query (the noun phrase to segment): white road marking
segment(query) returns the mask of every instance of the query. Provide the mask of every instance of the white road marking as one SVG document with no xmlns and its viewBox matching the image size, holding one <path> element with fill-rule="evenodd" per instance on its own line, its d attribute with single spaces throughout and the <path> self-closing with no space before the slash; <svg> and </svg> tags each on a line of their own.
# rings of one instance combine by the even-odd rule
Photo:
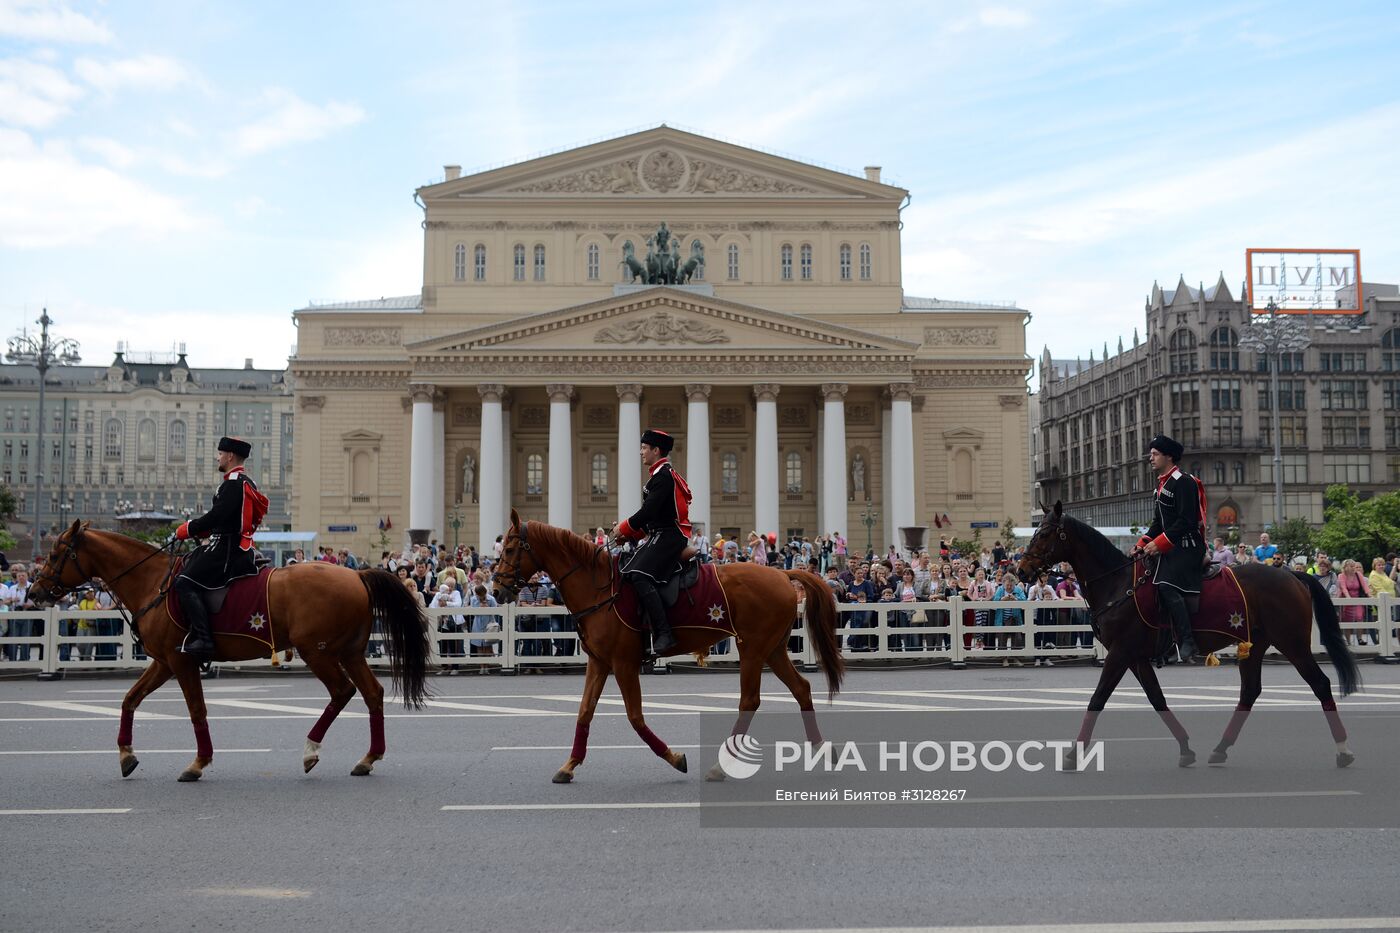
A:
<svg viewBox="0 0 1400 933">
<path fill-rule="evenodd" d="M 689 712 L 713 712 L 736 713 L 734 709 L 729 707 L 707 706 L 680 704 L 652 700 L 643 695 L 643 708 L 645 713 L 655 710 L 663 710 Z M 625 706 L 624 700 L 605 697 L 599 697 L 599 704 L 603 704 L 615 706 Z"/>
<path fill-rule="evenodd" d="M 428 707 L 514 715 L 515 716 L 565 716 L 574 715 L 566 711 L 561 711 L 502 706 L 473 703 L 467 703 L 437 699 L 428 699 L 423 702 Z"/>
<path fill-rule="evenodd" d="M 218 698 L 206 698 L 206 704 L 251 710 L 284 713 L 294 713 L 309 716 L 320 716 L 324 708 L 311 708 L 287 705 L 262 701 L 258 701 Z M 341 716 L 349 718 L 368 718 L 368 713 L 347 710 L 342 711 Z"/>
<path fill-rule="evenodd" d="M 572 746 L 566 745 L 556 746 L 492 746 L 490 751 L 530 751 L 534 752 L 547 751 L 552 752 L 572 750 Z M 650 753 L 650 749 L 643 744 L 631 745 L 591 745 L 587 746 L 589 752 L 626 750 L 627 751 L 645 751 Z M 692 750 L 718 747 L 715 746 L 673 744 L 668 746 L 671 750 Z"/>
<path fill-rule="evenodd" d="M 106 815 L 123 814 L 131 812 L 133 808 L 86 808 L 48 809 L 35 808 L 31 809 L 0 809 L 0 816 L 72 815 Z"/>
<path fill-rule="evenodd" d="M 57 711 L 90 713 L 119 718 L 122 713 L 120 706 L 114 707 L 107 707 L 61 700 L 31 701 L 17 701 L 24 705 Z M 152 720 L 159 719 L 167 720 L 181 718 L 172 715 L 137 709 L 135 718 Z"/>
<path fill-rule="evenodd" d="M 1308 931 L 1355 930 L 1385 930 L 1400 929 L 1400 917 L 1347 917 L 1343 918 L 1290 918 L 1247 920 L 1164 921 L 1100 923 L 1043 923 L 1002 925 L 834 928 L 806 929 L 773 927 L 749 930 L 726 930 L 718 933 L 1304 933 Z"/>
<path fill-rule="evenodd" d="M 208 887 L 195 889 L 193 893 L 211 896 L 231 896 L 250 897 L 268 899 L 286 899 L 311 897 L 311 891 L 296 889 L 285 889 L 262 887 L 245 887 L 241 888 L 227 887 Z"/>
<path fill-rule="evenodd" d="M 10 750 L 0 751 L 0 756 L 37 756 L 60 755 L 105 755 L 116 754 L 116 749 L 103 749 L 101 750 Z M 189 755 L 192 749 L 143 749 L 139 750 L 141 756 L 160 754 L 174 754 Z M 218 748 L 218 754 L 251 753 L 269 753 L 273 750 L 267 748 Z"/>
<path fill-rule="evenodd" d="M 852 711 L 863 711 L 867 712 L 885 710 L 914 711 L 948 711 L 953 708 L 948 707 L 914 704 L 885 703 L 877 701 L 866 701 L 834 699 L 830 700 L 814 700 L 814 704 L 825 706 L 836 706 L 848 708 Z M 797 700 L 789 694 L 760 694 L 760 702 L 780 702 L 797 704 Z M 737 693 L 710 693 L 701 695 L 716 698 L 730 699 L 737 702 L 741 696 Z M 737 709 L 725 710 L 737 713 Z"/>
</svg>

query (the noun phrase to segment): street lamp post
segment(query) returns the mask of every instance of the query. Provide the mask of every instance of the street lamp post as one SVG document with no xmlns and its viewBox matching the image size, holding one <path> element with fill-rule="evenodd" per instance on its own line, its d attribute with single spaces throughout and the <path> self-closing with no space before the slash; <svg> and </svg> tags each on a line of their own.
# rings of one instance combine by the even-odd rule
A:
<svg viewBox="0 0 1400 933">
<path fill-rule="evenodd" d="M 861 514 L 860 519 L 867 529 L 867 553 L 873 552 L 873 527 L 879 520 L 879 513 L 873 510 L 871 500 L 866 500 L 864 511 Z"/>
<path fill-rule="evenodd" d="M 1265 355 L 1270 369 L 1271 399 L 1270 409 L 1273 440 L 1273 467 L 1275 494 L 1274 527 L 1279 526 L 1283 520 L 1283 485 L 1281 447 L 1281 427 L 1279 423 L 1279 372 L 1281 355 L 1286 352 L 1296 352 L 1304 349 L 1311 343 L 1307 328 L 1296 321 L 1279 315 L 1276 303 L 1271 299 L 1266 307 L 1267 315 L 1246 326 L 1241 333 L 1239 344 L 1244 349 Z"/>
<path fill-rule="evenodd" d="M 460 528 L 463 524 L 463 517 L 459 509 L 454 508 L 450 515 L 449 523 L 453 530 L 454 534 L 454 553 L 460 547 L 459 537 L 459 532 Z"/>
<path fill-rule="evenodd" d="M 56 365 L 72 365 L 81 361 L 78 342 L 67 338 L 56 338 L 50 341 L 49 326 L 52 322 L 45 308 L 37 322 L 41 328 L 39 336 L 35 338 L 26 330 L 8 340 L 6 358 L 10 363 L 33 365 L 39 374 L 38 427 L 36 457 L 34 519 L 32 528 L 33 556 L 37 559 L 42 553 L 42 541 L 45 394 L 47 370 Z"/>
</svg>

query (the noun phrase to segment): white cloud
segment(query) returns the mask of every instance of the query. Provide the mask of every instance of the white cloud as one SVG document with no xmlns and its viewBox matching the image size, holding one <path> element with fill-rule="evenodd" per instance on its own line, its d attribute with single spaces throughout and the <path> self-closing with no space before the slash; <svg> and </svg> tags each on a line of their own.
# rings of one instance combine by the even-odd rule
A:
<svg viewBox="0 0 1400 933">
<path fill-rule="evenodd" d="M 114 139 L 102 137 L 83 137 L 78 140 L 78 145 L 84 149 L 97 155 L 116 168 L 125 168 L 130 166 L 138 160 L 135 151 Z"/>
<path fill-rule="evenodd" d="M 120 89 L 129 88 L 167 90 L 191 81 L 193 76 L 185 65 L 172 58 L 156 55 L 145 55 L 133 58 L 102 61 L 90 58 L 79 58 L 74 65 L 74 70 L 78 77 L 105 94 L 111 94 Z"/>
<path fill-rule="evenodd" d="M 423 271 L 423 234 L 412 224 L 407 224 L 408 229 L 394 234 L 352 244 L 343 250 L 343 263 L 326 279 L 325 294 L 309 296 L 314 301 L 351 300 L 413 294 L 421 290 Z"/>
<path fill-rule="evenodd" d="M 0 127 L 0 245 L 18 248 L 45 248 L 90 243 L 117 231 L 125 235 L 158 236 L 195 229 L 196 221 L 183 204 L 109 168 L 79 162 L 65 146 L 38 146 L 26 133 Z"/>
<path fill-rule="evenodd" d="M 0 122 L 30 128 L 47 127 L 68 113 L 72 104 L 83 96 L 84 90 L 56 68 L 33 59 L 0 59 Z"/>
<path fill-rule="evenodd" d="M 0 35 L 29 40 L 100 44 L 111 41 L 112 35 L 105 25 L 70 9 L 67 4 L 45 0 L 0 0 Z"/>
<path fill-rule="evenodd" d="M 990 28 L 1024 28 L 1031 24 L 1032 18 L 1027 12 L 1001 7 L 990 7 L 981 10 L 978 17 L 981 24 Z"/>
<path fill-rule="evenodd" d="M 333 101 L 319 107 L 303 100 L 292 92 L 282 88 L 270 88 L 263 92 L 262 102 L 268 111 L 264 116 L 233 131 L 232 145 L 235 152 L 246 156 L 259 154 L 295 143 L 312 141 L 362 121 L 366 114 L 358 105 Z"/>
</svg>

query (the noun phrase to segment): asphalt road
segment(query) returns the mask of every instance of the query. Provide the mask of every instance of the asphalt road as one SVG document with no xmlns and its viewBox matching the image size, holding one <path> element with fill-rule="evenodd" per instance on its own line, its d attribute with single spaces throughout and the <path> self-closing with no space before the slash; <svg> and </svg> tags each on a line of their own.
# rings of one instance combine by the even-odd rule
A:
<svg viewBox="0 0 1400 933">
<path fill-rule="evenodd" d="M 1315 701 L 1289 667 L 1267 667 L 1265 695 L 1225 769 L 1205 768 L 1205 756 L 1230 714 L 1238 681 L 1232 668 L 1166 671 L 1163 682 L 1202 759 L 1194 769 L 1176 769 L 1176 749 L 1160 729 L 1133 736 L 1146 702 L 1129 683 L 1100 722 L 1104 736 L 1140 743 L 1161 761 L 1120 808 L 1137 825 L 1190 809 L 1196 828 L 1046 828 L 1033 826 L 1036 814 L 1072 812 L 1086 792 L 1074 774 L 1046 777 L 1034 802 L 1011 797 L 981 803 L 984 816 L 961 828 L 844 825 L 836 828 L 703 828 L 701 774 L 714 761 L 714 749 L 686 748 L 691 773 L 675 773 L 637 741 L 611 688 L 593 727 L 591 753 L 571 786 L 548 780 L 567 755 L 581 675 L 435 677 L 436 704 L 423 712 L 391 711 L 387 756 L 366 779 L 347 773 L 368 745 L 367 723 L 357 699 L 329 733 L 318 769 L 301 774 L 302 737 L 326 701 L 319 683 L 301 674 L 249 675 L 206 681 L 217 758 L 201 782 L 181 785 L 174 778 L 192 756 L 193 739 L 177 688 L 168 685 L 148 700 L 135 727 L 140 769 L 123 781 L 115 754 L 116 710 L 131 676 L 70 678 L 56 683 L 0 678 L 0 835 L 7 851 L 0 878 L 0 930 L 358 930 L 761 930 L 910 928 L 1144 933 L 1326 929 L 1400 929 L 1397 781 L 1400 771 L 1400 669 L 1364 665 L 1368 692 L 1341 702 L 1358 762 L 1342 772 Z M 1098 671 L 1063 666 L 1046 669 L 852 671 L 839 711 L 879 718 L 888 710 L 975 730 L 992 714 L 1058 715 L 1055 728 L 1076 723 Z M 700 746 L 703 716 L 731 715 L 738 675 L 712 671 L 643 679 L 650 725 L 674 746 Z M 1304 775 L 1265 805 L 1228 796 L 1276 778 L 1280 759 Z M 1335 825 L 1305 829 L 1289 816 L 1316 798 L 1289 796 L 1291 786 L 1319 792 Z M 765 710 L 791 708 L 776 680 L 765 683 Z"/>
</svg>

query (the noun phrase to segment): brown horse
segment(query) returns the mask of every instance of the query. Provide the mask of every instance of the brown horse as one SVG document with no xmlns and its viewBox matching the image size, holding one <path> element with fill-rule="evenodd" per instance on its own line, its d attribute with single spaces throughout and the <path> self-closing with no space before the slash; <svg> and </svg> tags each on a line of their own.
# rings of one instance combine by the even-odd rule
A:
<svg viewBox="0 0 1400 933">
<path fill-rule="evenodd" d="M 1157 633 L 1138 618 L 1131 593 L 1143 565 L 1123 553 L 1091 526 L 1063 514 L 1062 504 L 1057 501 L 1032 538 L 1017 572 L 1027 583 L 1059 562 L 1067 561 L 1084 583 L 1083 594 L 1093 616 L 1095 634 L 1108 650 L 1099 681 L 1089 703 L 1079 736 L 1081 743 L 1089 742 L 1097 718 L 1126 671 L 1132 670 L 1152 705 L 1179 743 L 1179 767 L 1191 766 L 1196 760 L 1184 728 L 1167 706 L 1153 666 Z M 1311 653 L 1311 621 L 1315 612 L 1321 641 L 1339 676 L 1342 695 L 1353 694 L 1360 684 L 1359 672 L 1341 634 L 1337 612 L 1324 588 L 1310 575 L 1261 564 L 1246 564 L 1234 570 L 1253 621 L 1252 644 L 1248 656 L 1239 661 L 1241 689 L 1238 705 L 1208 763 L 1223 765 L 1262 689 L 1261 669 L 1265 651 L 1272 646 L 1294 665 L 1322 705 L 1336 748 L 1336 765 L 1345 768 L 1355 760 L 1347 745 L 1347 734 L 1338 713 L 1329 680 Z M 1203 630 L 1195 635 L 1202 652 L 1214 652 L 1236 644 L 1235 638 Z"/>
<path fill-rule="evenodd" d="M 610 552 L 567 530 L 539 523 L 523 523 L 512 508 L 510 528 L 503 541 L 502 556 L 496 568 L 495 585 L 503 602 L 513 601 L 525 580 L 538 571 L 549 573 L 577 624 L 579 639 L 588 658 L 585 684 L 570 757 L 553 778 L 554 783 L 568 783 L 585 757 L 590 724 L 608 675 L 615 675 L 631 725 L 651 750 L 681 772 L 687 771 L 686 755 L 672 751 L 644 722 L 639 675 L 642 662 L 641 634 L 622 624 L 613 609 L 621 583 Z M 814 641 L 831 697 L 839 691 L 845 667 L 836 636 L 837 607 L 830 589 L 817 575 L 802 570 L 781 570 L 753 564 L 732 564 L 719 567 L 719 578 L 729 602 L 740 662 L 740 715 L 732 732 L 744 733 L 760 703 L 761 675 L 765 662 L 793 694 L 801 709 L 808 740 L 820 744 L 809 683 L 795 668 L 786 650 L 798 602 L 791 581 L 796 581 L 805 593 L 807 634 Z M 729 636 L 721 630 L 688 627 L 676 629 L 677 646 L 665 655 L 695 654 L 703 659 L 712 645 Z M 706 775 L 709 780 L 724 779 L 717 765 Z"/>
<path fill-rule="evenodd" d="M 330 724 L 359 689 L 370 712 L 370 749 L 351 772 L 366 776 L 385 752 L 383 702 L 384 689 L 365 661 L 365 648 L 376 619 L 382 621 L 393 680 L 407 707 L 420 707 L 426 694 L 425 678 L 429 647 L 426 615 L 399 579 L 382 570 L 355 570 L 314 561 L 276 570 L 269 579 L 270 639 L 277 648 L 294 647 L 329 691 L 332 699 L 308 735 L 302 765 L 308 773 L 319 761 L 320 744 Z M 196 759 L 178 776 L 181 782 L 198 780 L 213 757 L 198 661 L 179 651 L 186 633 L 171 620 L 164 597 L 173 569 L 173 557 L 150 545 L 117 533 L 92 530 L 76 520 L 59 538 L 30 592 L 36 602 L 48 603 L 92 578 L 101 579 L 133 616 L 133 629 L 152 661 L 123 699 L 118 745 L 122 775 L 129 776 L 139 763 L 132 746 L 133 715 L 143 699 L 174 675 L 183 691 L 197 741 Z M 243 661 L 267 656 L 268 651 L 255 640 L 215 635 L 219 661 Z"/>
</svg>

